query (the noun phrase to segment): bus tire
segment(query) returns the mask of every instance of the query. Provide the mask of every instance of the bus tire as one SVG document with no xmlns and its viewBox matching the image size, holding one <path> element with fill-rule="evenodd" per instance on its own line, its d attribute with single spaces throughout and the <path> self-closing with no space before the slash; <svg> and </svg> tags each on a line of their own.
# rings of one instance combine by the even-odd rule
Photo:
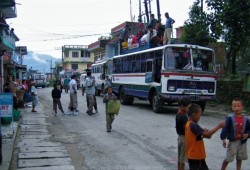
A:
<svg viewBox="0 0 250 170">
<path fill-rule="evenodd" d="M 101 92 L 104 96 L 105 92 L 104 83 L 103 85 L 102 83 Z"/>
<path fill-rule="evenodd" d="M 127 103 L 128 105 L 132 105 L 134 100 L 134 97 L 132 96 L 127 96 L 128 102 Z"/>
<path fill-rule="evenodd" d="M 120 100 L 121 104 L 126 105 L 132 105 L 134 100 L 134 97 L 126 95 L 126 93 L 125 92 L 122 88 L 119 93 Z"/>
<path fill-rule="evenodd" d="M 158 99 L 157 95 L 155 92 L 152 99 L 152 108 L 155 113 L 159 113 L 163 111 L 164 102 L 162 100 Z"/>
<path fill-rule="evenodd" d="M 199 105 L 201 107 L 202 111 L 203 112 L 204 112 L 206 104 L 206 101 L 196 101 L 198 102 L 193 102 Z"/>
<path fill-rule="evenodd" d="M 95 87 L 95 95 L 98 96 L 98 92 L 99 94 L 97 87 Z"/>
<path fill-rule="evenodd" d="M 97 90 L 97 96 L 100 96 L 101 92 L 101 90 Z"/>
</svg>

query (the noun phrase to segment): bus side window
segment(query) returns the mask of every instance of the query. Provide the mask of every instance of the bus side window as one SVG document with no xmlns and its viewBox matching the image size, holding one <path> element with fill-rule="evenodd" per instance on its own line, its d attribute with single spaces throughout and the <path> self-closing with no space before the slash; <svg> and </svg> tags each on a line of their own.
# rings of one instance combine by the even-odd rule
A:
<svg viewBox="0 0 250 170">
<path fill-rule="evenodd" d="M 141 72 L 144 73 L 146 72 L 146 61 L 143 61 L 141 64 Z"/>
<path fill-rule="evenodd" d="M 153 70 L 152 65 L 152 61 L 147 61 L 146 64 L 147 64 L 146 68 L 146 72 L 152 72 Z"/>
<path fill-rule="evenodd" d="M 160 83 L 161 79 L 161 72 L 162 60 L 163 59 L 159 58 L 155 60 L 155 82 L 156 82 Z"/>
</svg>

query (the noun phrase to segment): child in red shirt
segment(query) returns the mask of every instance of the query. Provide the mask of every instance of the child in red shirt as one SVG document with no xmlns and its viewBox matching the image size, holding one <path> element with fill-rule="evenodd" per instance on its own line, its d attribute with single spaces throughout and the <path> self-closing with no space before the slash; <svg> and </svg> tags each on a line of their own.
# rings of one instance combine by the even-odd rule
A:
<svg viewBox="0 0 250 170">
<path fill-rule="evenodd" d="M 229 162 L 232 162 L 236 156 L 237 161 L 236 164 L 237 170 L 241 170 L 242 160 L 246 160 L 248 159 L 247 148 L 247 139 L 250 135 L 250 124 L 249 119 L 242 114 L 244 107 L 243 101 L 239 99 L 234 99 L 232 102 L 232 106 L 233 114 L 232 114 L 226 118 L 226 122 L 225 126 L 222 130 L 221 134 L 221 138 L 223 141 L 223 148 L 227 148 L 227 152 L 226 157 L 222 164 L 221 170 L 225 170 Z M 228 144 L 227 146 L 226 138 L 229 140 Z"/>
</svg>

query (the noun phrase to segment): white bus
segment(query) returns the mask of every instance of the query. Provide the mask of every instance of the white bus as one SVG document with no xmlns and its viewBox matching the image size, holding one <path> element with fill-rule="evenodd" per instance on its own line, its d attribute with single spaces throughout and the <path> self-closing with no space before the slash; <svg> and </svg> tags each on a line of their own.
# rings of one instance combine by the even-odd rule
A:
<svg viewBox="0 0 250 170">
<path fill-rule="evenodd" d="M 206 101 L 215 99 L 216 93 L 215 55 L 212 49 L 195 45 L 181 44 L 172 44 L 126 54 L 113 57 L 113 63 L 112 84 L 113 90 L 119 97 L 122 104 L 133 104 L 134 98 L 144 99 L 149 100 L 150 103 L 154 112 L 162 112 L 166 103 L 170 104 L 179 101 L 179 99 L 185 96 L 191 98 L 195 102 L 201 106 L 203 110 L 205 109 Z"/>
<path fill-rule="evenodd" d="M 77 85 L 77 89 L 81 88 L 80 87 L 80 79 L 79 81 L 80 77 L 80 73 L 77 71 L 69 69 L 68 70 L 66 69 L 67 70 L 62 70 L 59 74 L 59 78 L 61 82 L 61 83 L 63 86 L 64 88 L 64 80 L 67 79 L 71 80 L 71 76 L 74 75 L 78 76 L 77 77 L 77 81 L 76 79 Z"/>
<path fill-rule="evenodd" d="M 39 73 L 34 73 L 31 75 L 31 79 L 32 78 L 35 83 L 36 81 L 35 87 L 40 87 L 45 88 L 47 85 L 47 76 L 45 74 Z"/>
<path fill-rule="evenodd" d="M 95 63 L 91 65 L 91 76 L 95 78 L 96 90 L 96 95 L 100 95 L 102 92 L 103 94 L 106 87 L 105 86 L 105 79 L 108 77 L 110 80 L 112 73 L 113 66 L 112 59 L 113 58 L 106 60 L 98 61 Z"/>
</svg>

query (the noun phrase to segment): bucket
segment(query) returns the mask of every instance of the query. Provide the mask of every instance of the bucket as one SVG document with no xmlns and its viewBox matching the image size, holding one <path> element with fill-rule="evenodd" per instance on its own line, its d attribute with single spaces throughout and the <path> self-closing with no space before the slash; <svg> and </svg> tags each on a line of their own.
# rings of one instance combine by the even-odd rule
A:
<svg viewBox="0 0 250 170">
<path fill-rule="evenodd" d="M 13 117 L 14 121 L 19 121 L 20 117 L 20 115 L 21 111 L 15 110 L 13 110 Z"/>
<path fill-rule="evenodd" d="M 4 124 L 10 124 L 12 120 L 12 117 L 1 117 L 1 123 Z"/>
</svg>

